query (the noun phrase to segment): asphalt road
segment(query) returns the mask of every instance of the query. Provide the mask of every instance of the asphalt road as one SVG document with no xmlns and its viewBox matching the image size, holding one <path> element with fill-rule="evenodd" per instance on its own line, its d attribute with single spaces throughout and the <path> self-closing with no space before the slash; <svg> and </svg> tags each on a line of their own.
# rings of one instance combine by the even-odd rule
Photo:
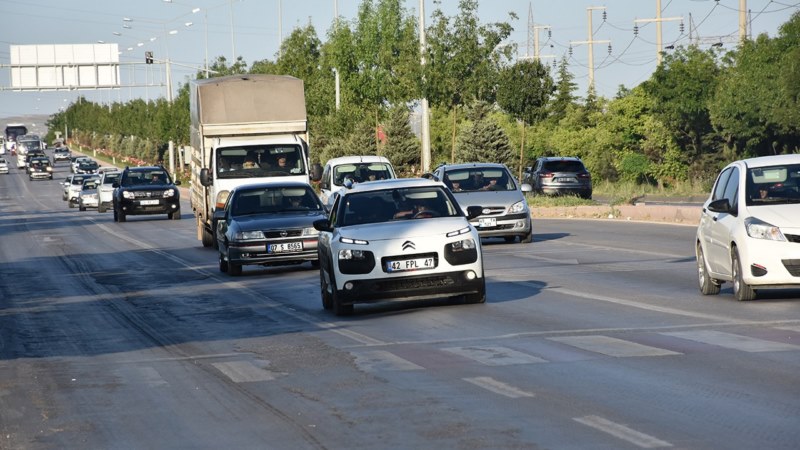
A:
<svg viewBox="0 0 800 450">
<path fill-rule="evenodd" d="M 320 307 L 318 273 L 308 265 L 279 268 L 246 267 L 243 277 L 233 278 L 218 272 L 215 252 L 201 248 L 186 201 L 183 220 L 137 216 L 117 225 L 110 214 L 66 208 L 58 183 L 69 169 L 60 163 L 55 181 L 30 182 L 19 170 L 0 177 L 0 449 L 123 449 L 160 448 L 391 449 L 430 448 L 465 449 L 624 449 L 672 447 L 698 449 L 796 449 L 800 440 L 800 291 L 773 291 L 754 302 L 736 302 L 727 285 L 720 296 L 704 297 L 698 292 L 693 251 L 694 227 L 618 221 L 535 220 L 534 244 L 484 241 L 489 293 L 486 305 L 464 305 L 445 300 L 357 306 L 354 317 L 337 318 Z"/>
</svg>

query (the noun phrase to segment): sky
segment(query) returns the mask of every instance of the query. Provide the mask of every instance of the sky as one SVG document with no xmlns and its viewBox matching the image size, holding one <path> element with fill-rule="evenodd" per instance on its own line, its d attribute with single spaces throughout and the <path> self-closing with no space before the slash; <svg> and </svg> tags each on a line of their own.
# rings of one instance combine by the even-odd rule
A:
<svg viewBox="0 0 800 450">
<path fill-rule="evenodd" d="M 170 58 L 174 88 L 186 82 L 204 65 L 206 55 L 213 61 L 219 56 L 241 56 L 248 65 L 255 61 L 276 58 L 281 38 L 288 37 L 292 29 L 312 22 L 321 40 L 325 42 L 337 11 L 341 20 L 351 21 L 356 17 L 360 0 L 117 0 L 0 0 L 0 118 L 37 114 L 53 114 L 82 96 L 97 103 L 126 102 L 134 98 L 153 99 L 166 96 L 164 64 L 144 65 L 145 51 L 152 51 L 156 60 Z M 478 14 L 482 24 L 506 21 L 515 29 L 506 43 L 518 45 L 518 57 L 533 56 L 533 36 L 538 29 L 541 59 L 548 64 L 566 57 L 580 96 L 585 96 L 589 80 L 589 40 L 610 42 L 594 43 L 594 83 L 599 96 L 614 97 L 620 85 L 631 88 L 647 80 L 655 69 L 657 49 L 656 24 L 645 20 L 656 18 L 657 0 L 608 0 L 604 2 L 579 0 L 479 0 Z M 10 75 L 10 45 L 51 44 L 93 44 L 99 42 L 119 44 L 120 75 L 123 84 L 140 86 L 110 90 L 12 91 Z M 690 31 L 703 49 L 722 41 L 723 48 L 734 49 L 738 40 L 739 0 L 661 0 L 662 28 L 662 45 L 688 45 Z M 766 33 L 771 37 L 777 36 L 779 27 L 800 9 L 799 0 L 746 0 L 750 36 Z M 449 17 L 457 14 L 458 0 L 404 0 L 406 9 L 417 18 L 420 2 L 424 1 L 427 26 L 431 25 L 430 14 L 439 6 Z M 593 34 L 589 39 L 589 18 L 591 14 Z"/>
</svg>

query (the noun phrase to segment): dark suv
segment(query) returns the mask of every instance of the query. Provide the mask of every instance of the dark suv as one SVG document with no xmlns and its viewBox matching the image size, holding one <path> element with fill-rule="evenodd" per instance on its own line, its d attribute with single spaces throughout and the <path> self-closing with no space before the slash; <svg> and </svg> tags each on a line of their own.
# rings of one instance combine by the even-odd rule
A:
<svg viewBox="0 0 800 450">
<path fill-rule="evenodd" d="M 174 183 L 166 170 L 158 165 L 148 167 L 125 167 L 118 181 L 114 183 L 113 208 L 115 222 L 125 222 L 128 215 L 140 215 L 167 214 L 169 219 L 177 220 L 181 219 L 180 204 L 180 195 L 178 187 L 179 181 Z"/>
<path fill-rule="evenodd" d="M 577 195 L 585 199 L 592 199 L 592 186 L 591 175 L 579 157 L 539 157 L 533 167 L 526 168 L 523 177 L 523 182 L 531 185 L 534 192 L 541 194 L 568 194 Z"/>
</svg>

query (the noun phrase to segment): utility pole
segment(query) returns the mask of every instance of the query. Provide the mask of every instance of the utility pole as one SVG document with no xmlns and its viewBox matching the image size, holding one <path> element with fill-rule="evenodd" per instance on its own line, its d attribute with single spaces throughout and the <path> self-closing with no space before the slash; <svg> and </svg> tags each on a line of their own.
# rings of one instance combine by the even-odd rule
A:
<svg viewBox="0 0 800 450">
<path fill-rule="evenodd" d="M 594 90 L 594 67 L 593 44 L 598 43 L 606 43 L 610 44 L 611 40 L 593 40 L 592 12 L 595 10 L 601 10 L 605 11 L 606 7 L 587 7 L 588 23 L 588 40 L 584 41 L 570 41 L 570 46 L 574 44 L 588 44 L 588 62 L 589 72 L 588 81 L 590 90 Z"/>
<path fill-rule="evenodd" d="M 747 9 L 747 4 L 746 0 L 739 0 L 739 40 L 741 44 L 748 38 L 747 21 L 746 13 Z"/>
<path fill-rule="evenodd" d="M 430 136 L 429 113 L 429 107 L 427 97 L 422 97 L 422 112 L 421 135 L 422 141 L 421 145 L 422 149 L 421 156 L 421 171 L 425 173 L 430 171 L 431 159 Z M 424 0 L 419 0 L 419 15 L 420 37 L 421 66 L 424 68 L 426 64 L 425 54 L 426 50 L 425 23 Z"/>
<path fill-rule="evenodd" d="M 282 57 L 282 1 L 278 0 L 278 17 L 279 39 L 279 58 Z"/>
<path fill-rule="evenodd" d="M 526 56 L 518 57 L 518 59 L 532 59 L 539 60 L 542 58 L 555 58 L 555 55 L 541 55 L 540 48 L 539 31 L 546 30 L 550 33 L 551 26 L 547 25 L 535 25 L 533 18 L 532 6 L 529 3 L 528 24 L 528 35 Z"/>
<path fill-rule="evenodd" d="M 671 17 L 665 18 L 661 17 L 661 0 L 656 0 L 656 18 L 652 19 L 642 19 L 634 20 L 634 33 L 638 34 L 638 26 L 635 24 L 654 22 L 656 23 L 656 31 L 657 35 L 656 39 L 657 55 L 657 65 L 661 64 L 663 57 L 662 28 L 662 22 L 667 21 L 681 21 L 681 28 L 683 28 L 683 17 Z"/>
</svg>

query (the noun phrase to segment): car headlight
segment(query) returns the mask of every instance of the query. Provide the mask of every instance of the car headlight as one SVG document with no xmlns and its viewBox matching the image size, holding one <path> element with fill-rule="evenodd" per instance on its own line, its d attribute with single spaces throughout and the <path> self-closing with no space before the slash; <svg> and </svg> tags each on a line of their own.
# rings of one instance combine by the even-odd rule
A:
<svg viewBox="0 0 800 450">
<path fill-rule="evenodd" d="M 348 244 L 364 245 L 368 245 L 369 243 L 368 241 L 364 240 L 348 238 L 344 237 L 340 237 L 340 242 Z"/>
<path fill-rule="evenodd" d="M 134 193 L 131 191 L 123 191 L 122 194 L 123 198 L 133 200 L 135 197 Z"/>
<path fill-rule="evenodd" d="M 470 228 L 469 227 L 465 227 L 465 228 L 460 229 L 446 234 L 447 237 L 452 237 L 464 234 L 466 234 L 470 232 Z"/>
<path fill-rule="evenodd" d="M 362 260 L 366 258 L 367 252 L 362 250 L 342 249 L 344 250 L 339 250 L 338 254 L 339 260 Z"/>
<path fill-rule="evenodd" d="M 168 189 L 163 192 L 163 198 L 169 198 L 174 196 L 175 194 L 175 190 L 173 189 Z"/>
<path fill-rule="evenodd" d="M 509 209 L 509 213 L 516 213 L 523 212 L 525 209 L 526 204 L 523 200 L 513 204 Z"/>
<path fill-rule="evenodd" d="M 312 227 L 308 228 L 304 228 L 302 234 L 304 236 L 317 236 L 319 235 L 319 231 Z"/>
<path fill-rule="evenodd" d="M 476 248 L 476 244 L 474 240 L 470 238 L 471 239 L 465 239 L 460 241 L 452 242 L 450 245 L 454 253 L 459 251 L 475 249 Z"/>
<path fill-rule="evenodd" d="M 48 166 L 46 169 L 47 172 L 52 172 L 53 169 L 51 169 L 53 168 Z"/>
<path fill-rule="evenodd" d="M 243 231 L 241 232 L 237 232 L 234 236 L 234 240 L 240 241 L 245 240 L 261 240 L 266 239 L 262 231 Z"/>
<path fill-rule="evenodd" d="M 780 228 L 768 223 L 754 217 L 749 217 L 744 220 L 745 228 L 748 236 L 757 239 L 761 239 L 786 242 L 787 240 L 781 231 Z"/>
</svg>

